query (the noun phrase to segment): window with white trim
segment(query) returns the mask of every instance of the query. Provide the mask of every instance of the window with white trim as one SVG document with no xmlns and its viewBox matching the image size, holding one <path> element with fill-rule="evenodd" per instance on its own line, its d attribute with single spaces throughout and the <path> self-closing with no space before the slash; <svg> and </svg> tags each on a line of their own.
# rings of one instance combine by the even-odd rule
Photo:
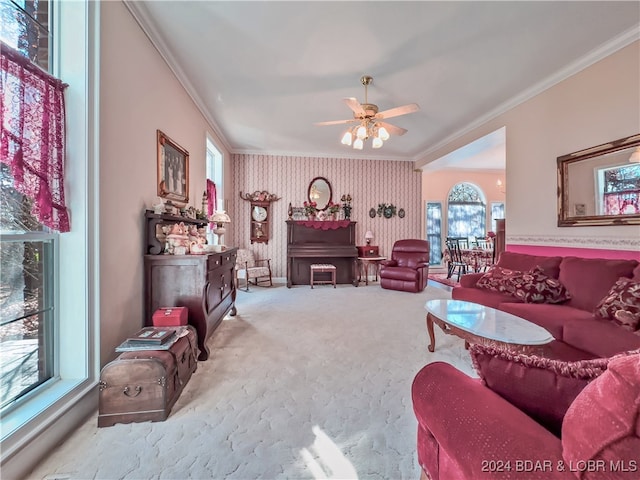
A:
<svg viewBox="0 0 640 480">
<path fill-rule="evenodd" d="M 0 393 L 0 413 L 4 414 L 37 388 L 57 376 L 54 338 L 57 309 L 55 266 L 59 234 L 43 226 L 31 213 L 33 201 L 14 188 L 14 179 L 8 163 L 0 162 L 0 286 Z M 49 1 L 9 1 L 3 0 L 0 4 L 0 40 L 33 62 L 44 70 L 49 71 L 52 64 Z M 20 116 L 19 105 L 5 105 L 1 117 L 3 122 L 11 122 Z M 15 78 L 2 71 L 1 83 L 5 89 L 8 82 L 16 82 Z"/>
</svg>

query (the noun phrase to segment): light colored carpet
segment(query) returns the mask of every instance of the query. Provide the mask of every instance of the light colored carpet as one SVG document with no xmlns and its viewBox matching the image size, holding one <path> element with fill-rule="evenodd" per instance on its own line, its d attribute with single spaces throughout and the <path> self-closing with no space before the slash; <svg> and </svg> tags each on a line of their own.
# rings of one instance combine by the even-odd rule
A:
<svg viewBox="0 0 640 480">
<path fill-rule="evenodd" d="M 471 363 L 462 340 L 436 330 L 436 352 L 428 353 L 424 305 L 427 299 L 451 297 L 446 287 L 430 286 L 421 294 L 383 290 L 376 284 L 356 288 L 350 285 L 287 288 L 282 283 L 271 288 L 253 287 L 249 293 L 238 292 L 236 317 L 227 317 L 210 341 L 211 359 L 200 364 L 165 422 L 123 424 L 97 429 L 97 413 L 32 472 L 30 479 L 318 479 L 322 478 L 359 479 L 419 479 L 420 472 L 416 455 L 416 421 L 413 413 L 410 392 L 413 377 L 424 364 L 442 359 L 473 375 Z"/>
</svg>

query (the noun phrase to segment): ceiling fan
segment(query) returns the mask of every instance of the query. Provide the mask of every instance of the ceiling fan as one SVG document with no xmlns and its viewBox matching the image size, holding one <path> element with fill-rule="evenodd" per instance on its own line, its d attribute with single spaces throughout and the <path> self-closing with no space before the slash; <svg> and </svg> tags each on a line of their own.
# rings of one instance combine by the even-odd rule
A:
<svg viewBox="0 0 640 480">
<path fill-rule="evenodd" d="M 405 134 L 407 130 L 388 123 L 383 120 L 419 111 L 419 106 L 415 103 L 404 105 L 379 112 L 378 105 L 368 103 L 367 88 L 373 81 L 373 77 L 365 75 L 361 77 L 361 82 L 365 89 L 365 101 L 362 105 L 356 98 L 351 97 L 342 99 L 353 112 L 353 119 L 329 121 L 315 123 L 315 125 L 321 126 L 343 124 L 357 124 L 346 131 L 340 142 L 349 146 L 353 144 L 353 149 L 362 149 L 364 142 L 367 138 L 373 138 L 372 148 L 380 148 L 391 134 L 400 136 Z"/>
</svg>

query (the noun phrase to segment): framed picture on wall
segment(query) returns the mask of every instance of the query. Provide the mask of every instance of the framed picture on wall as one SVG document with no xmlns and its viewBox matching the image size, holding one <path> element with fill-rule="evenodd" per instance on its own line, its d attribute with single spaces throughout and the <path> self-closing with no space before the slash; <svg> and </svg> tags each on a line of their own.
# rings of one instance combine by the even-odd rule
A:
<svg viewBox="0 0 640 480">
<path fill-rule="evenodd" d="M 189 153 L 175 142 L 158 129 L 157 131 L 157 164 L 158 196 L 170 200 L 187 204 L 188 201 L 189 185 Z"/>
</svg>

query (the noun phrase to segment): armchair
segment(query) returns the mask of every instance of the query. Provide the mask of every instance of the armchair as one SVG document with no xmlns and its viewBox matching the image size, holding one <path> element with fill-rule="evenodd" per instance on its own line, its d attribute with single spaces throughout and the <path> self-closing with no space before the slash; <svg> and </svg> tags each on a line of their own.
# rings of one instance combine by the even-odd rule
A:
<svg viewBox="0 0 640 480">
<path fill-rule="evenodd" d="M 393 246 L 390 259 L 381 262 L 380 275 L 380 283 L 382 288 L 412 292 L 417 293 L 423 291 L 427 284 L 428 278 L 430 245 L 428 241 L 417 239 L 403 239 L 395 242 Z"/>
<path fill-rule="evenodd" d="M 253 252 L 247 249 L 238 249 L 235 268 L 236 286 L 239 287 L 239 278 L 245 279 L 245 290 L 249 292 L 249 283 L 253 278 L 254 285 L 260 285 L 260 282 L 267 283 L 272 287 L 272 274 L 270 266 L 270 259 L 255 259 Z"/>
<path fill-rule="evenodd" d="M 422 368 L 415 378 L 412 387 L 413 408 L 418 421 L 417 450 L 423 479 L 545 479 L 637 479 L 640 472 L 640 416 L 640 355 L 637 350 L 610 358 L 565 362 L 538 357 L 491 351 L 491 347 L 472 345 L 470 352 L 482 379 L 471 378 L 445 362 L 434 362 Z"/>
</svg>

